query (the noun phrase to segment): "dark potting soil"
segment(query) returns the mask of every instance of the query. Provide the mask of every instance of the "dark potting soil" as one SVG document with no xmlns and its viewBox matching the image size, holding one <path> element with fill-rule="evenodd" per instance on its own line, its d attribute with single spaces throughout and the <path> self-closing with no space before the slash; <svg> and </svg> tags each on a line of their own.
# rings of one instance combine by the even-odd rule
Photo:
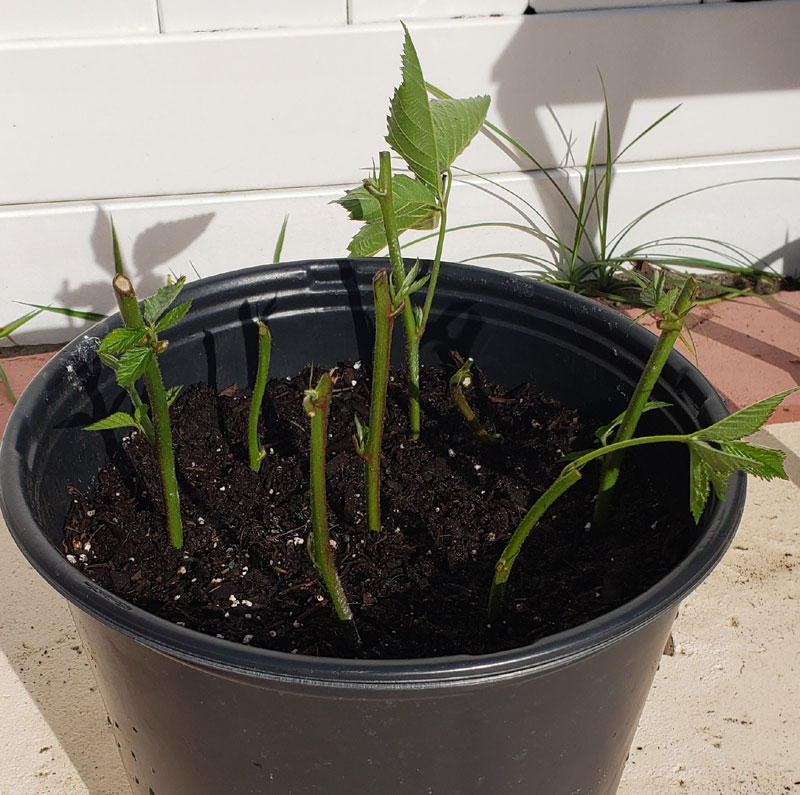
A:
<svg viewBox="0 0 800 795">
<path fill-rule="evenodd" d="M 408 442 L 403 374 L 395 373 L 390 384 L 383 452 L 382 531 L 369 533 L 364 524 L 363 463 L 353 450 L 354 414 L 366 422 L 369 409 L 368 374 L 357 364 L 340 366 L 330 415 L 327 461 L 329 515 L 335 558 L 363 643 L 359 656 L 388 659 L 483 653 L 516 647 L 584 622 L 626 602 L 657 582 L 689 550 L 696 534 L 684 505 L 677 506 L 647 478 L 649 469 L 628 457 L 611 526 L 601 532 L 589 525 L 597 473 L 591 464 L 581 482 L 552 507 L 528 540 L 511 573 L 502 621 L 487 626 L 486 605 L 494 564 L 520 519 L 563 467 L 562 454 L 591 446 L 597 421 L 587 421 L 525 385 L 506 393 L 476 373 L 467 396 L 483 423 L 503 436 L 504 443 L 489 447 L 473 437 L 449 399 L 445 370 L 423 370 L 423 441 Z M 249 469 L 246 442 L 250 392 L 232 387 L 215 396 L 204 384 L 188 387 L 173 408 L 173 429 L 186 544 L 181 551 L 168 546 L 158 474 L 153 453 L 139 433 L 126 438 L 114 460 L 100 473 L 92 494 L 75 493 L 65 529 L 65 551 L 92 580 L 125 599 L 172 622 L 236 642 L 311 655 L 351 657 L 320 578 L 305 549 L 310 525 L 308 469 L 309 424 L 301 406 L 309 374 L 270 382 L 262 411 L 262 434 L 268 454 L 258 475 Z"/>
</svg>

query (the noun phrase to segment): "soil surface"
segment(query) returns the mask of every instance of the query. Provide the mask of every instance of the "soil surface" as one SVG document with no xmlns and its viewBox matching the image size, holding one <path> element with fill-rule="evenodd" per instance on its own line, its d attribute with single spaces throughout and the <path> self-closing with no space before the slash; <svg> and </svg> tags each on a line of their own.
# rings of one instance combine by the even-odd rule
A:
<svg viewBox="0 0 800 795">
<path fill-rule="evenodd" d="M 474 438 L 450 400 L 447 385 L 452 371 L 423 371 L 423 441 L 408 442 L 403 373 L 395 373 L 390 384 L 383 454 L 382 531 L 368 532 L 364 519 L 363 462 L 353 450 L 354 414 L 368 420 L 369 386 L 365 370 L 358 363 L 339 366 L 330 419 L 327 456 L 328 500 L 335 559 L 363 644 L 355 656 L 389 659 L 484 653 L 521 646 L 609 611 L 654 585 L 690 548 L 697 532 L 684 507 L 659 492 L 633 454 L 627 460 L 612 526 L 600 532 L 590 524 L 597 471 L 590 471 L 545 517 L 528 540 L 511 573 L 502 620 L 488 627 L 485 609 L 495 561 L 523 515 L 563 467 L 562 454 L 592 446 L 593 429 L 609 418 L 584 418 L 524 385 L 506 393 L 476 373 L 466 395 L 485 425 L 503 436 L 503 444 L 487 445 Z M 262 413 L 262 434 L 268 454 L 258 475 L 249 469 L 246 445 L 249 392 L 232 387 L 215 396 L 204 384 L 187 388 L 173 407 L 173 429 L 186 541 L 182 551 L 168 546 L 155 456 L 139 433 L 128 436 L 90 494 L 75 493 L 65 530 L 65 554 L 93 580 L 134 604 L 174 622 L 233 641 L 302 654 L 346 657 L 354 654 L 344 640 L 320 578 L 305 549 L 310 529 L 308 469 L 308 421 L 301 406 L 308 373 L 269 383 Z"/>
</svg>

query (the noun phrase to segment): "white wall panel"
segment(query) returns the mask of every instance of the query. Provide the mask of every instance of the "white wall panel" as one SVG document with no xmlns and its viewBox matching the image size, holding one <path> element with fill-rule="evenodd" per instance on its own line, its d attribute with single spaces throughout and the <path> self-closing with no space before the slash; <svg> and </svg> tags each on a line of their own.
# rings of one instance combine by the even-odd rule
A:
<svg viewBox="0 0 800 795">
<path fill-rule="evenodd" d="M 588 10 L 602 9 L 643 7 L 688 4 L 698 4 L 702 0 L 531 0 L 531 4 L 537 13 L 550 13 L 554 12 Z"/>
<path fill-rule="evenodd" d="M 402 34 L 398 23 L 309 31 L 174 35 L 159 38 L 0 46 L 0 93 L 4 99 L 0 149 L 6 156 L 0 172 L 0 204 L 246 190 L 350 183 L 358 178 L 382 144 L 387 99 L 398 80 Z M 735 3 L 438 22 L 415 22 L 412 28 L 428 79 L 457 95 L 488 92 L 494 96 L 490 117 L 526 144 L 546 166 L 560 163 L 564 155 L 564 137 L 575 139 L 576 158 L 584 155 L 592 123 L 600 119 L 598 67 L 608 88 L 612 122 L 624 143 L 674 103 L 684 102 L 682 110 L 628 154 L 627 159 L 650 160 L 796 148 L 800 142 L 800 70 L 795 33 L 800 27 L 800 4 L 794 0 L 772 0 L 768 3 Z M 499 172 L 515 167 L 512 160 L 486 139 L 468 151 L 463 164 L 474 171 Z"/>
<path fill-rule="evenodd" d="M 154 33 L 159 31 L 156 0 L 0 0 L 0 40 L 57 38 Z"/>
<path fill-rule="evenodd" d="M 239 29 L 271 28 L 287 26 L 315 26 L 345 24 L 347 20 L 347 0 L 244 0 L 228 0 L 222 3 L 217 0 L 158 0 L 163 33 Z"/>
<path fill-rule="evenodd" d="M 523 15 L 529 0 L 349 0 L 350 22 L 356 24 L 368 22 L 394 20 L 401 19 L 408 22 L 414 19 L 501 15 Z"/>
<path fill-rule="evenodd" d="M 267 191 L 244 194 L 83 203 L 0 209 L 0 324 L 21 315 L 24 310 L 14 300 L 59 305 L 104 312 L 114 308 L 109 284 L 113 268 L 107 213 L 113 212 L 125 260 L 143 295 L 153 291 L 170 273 L 207 276 L 227 270 L 270 262 L 283 215 L 290 214 L 283 261 L 345 255 L 348 241 L 358 228 L 339 207 L 328 203 L 342 193 L 341 187 L 298 191 Z M 746 248 L 781 271 L 800 273 L 800 150 L 786 155 L 621 166 L 615 178 L 610 222 L 612 233 L 653 205 L 684 192 L 730 180 L 789 177 L 795 181 L 762 181 L 722 187 L 674 202 L 650 216 L 629 239 L 630 246 L 658 237 L 699 235 L 721 239 Z M 525 223 L 524 214 L 536 218 L 506 191 L 469 180 L 454 186 L 450 214 L 452 225 L 483 221 Z M 546 248 L 529 235 L 498 227 L 449 234 L 444 257 L 454 261 L 503 251 L 547 256 Z M 508 174 L 497 177 L 498 182 L 533 203 L 565 237 L 571 237 L 569 214 L 545 178 L 534 174 Z M 20 342 L 59 341 L 73 336 L 80 326 L 56 315 L 42 315 L 14 336 Z M 526 269 L 524 262 L 501 258 L 480 261 L 486 265 L 514 270 Z M 578 180 L 575 172 L 558 178 L 566 193 L 576 196 Z M 434 245 L 430 242 L 407 248 L 408 255 L 431 256 Z"/>
</svg>

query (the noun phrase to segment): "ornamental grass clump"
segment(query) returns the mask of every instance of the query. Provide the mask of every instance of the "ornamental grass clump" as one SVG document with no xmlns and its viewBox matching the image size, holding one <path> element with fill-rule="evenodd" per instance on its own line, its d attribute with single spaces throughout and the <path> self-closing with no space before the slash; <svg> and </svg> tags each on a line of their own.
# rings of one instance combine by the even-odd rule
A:
<svg viewBox="0 0 800 795">
<path fill-rule="evenodd" d="M 686 269 L 713 275 L 728 274 L 754 282 L 777 275 L 768 264 L 740 246 L 710 237 L 686 235 L 665 236 L 632 245 L 628 242 L 642 222 L 662 209 L 694 196 L 746 183 L 799 182 L 796 177 L 762 177 L 726 181 L 682 192 L 647 208 L 616 230 L 611 225 L 614 176 L 617 164 L 633 147 L 676 113 L 681 105 L 672 107 L 652 122 L 614 155 L 611 117 L 605 85 L 601 74 L 604 146 L 599 146 L 597 125 L 592 126 L 584 165 L 579 174 L 577 195 L 573 198 L 560 179 L 561 168 L 548 168 L 519 141 L 491 122 L 484 122 L 485 130 L 503 146 L 508 145 L 554 191 L 565 212 L 565 224 L 553 224 L 539 208 L 509 187 L 487 176 L 462 169 L 458 171 L 473 178 L 481 189 L 489 187 L 523 219 L 522 223 L 488 220 L 451 227 L 451 231 L 501 228 L 532 238 L 546 247 L 547 253 L 510 249 L 473 255 L 463 261 L 468 262 L 499 258 L 533 265 L 533 270 L 523 271 L 533 277 L 585 295 L 640 306 L 638 268 L 666 270 L 672 287 L 684 281 Z M 701 288 L 711 288 L 715 296 L 698 302 L 705 303 L 754 294 L 750 287 L 729 287 L 712 280 L 698 279 Z M 448 93 L 428 83 L 428 88 L 435 97 L 448 98 Z M 429 236 L 422 236 L 407 246 L 425 241 Z M 567 160 L 562 168 L 573 165 Z"/>
</svg>

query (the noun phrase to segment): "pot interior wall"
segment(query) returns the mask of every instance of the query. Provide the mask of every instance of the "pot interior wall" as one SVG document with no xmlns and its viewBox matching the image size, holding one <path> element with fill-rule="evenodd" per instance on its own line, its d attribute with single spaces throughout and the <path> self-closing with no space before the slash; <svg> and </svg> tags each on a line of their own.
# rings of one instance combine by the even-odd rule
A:
<svg viewBox="0 0 800 795">
<path fill-rule="evenodd" d="M 555 288 L 465 266 L 445 267 L 422 349 L 424 367 L 451 363 L 450 351 L 472 356 L 491 378 L 508 388 L 524 382 L 604 421 L 622 411 L 653 338 L 608 309 Z M 273 340 L 271 377 L 294 375 L 311 362 L 322 367 L 357 358 L 368 364 L 372 349 L 371 280 L 376 262 L 329 261 L 245 270 L 223 283 L 220 277 L 188 285 L 184 295 L 194 301 L 193 312 L 167 336 L 171 342 L 161 361 L 167 386 L 207 381 L 220 390 L 235 383 L 244 388 L 254 382 L 257 345 L 256 317 L 269 319 Z M 94 353 L 98 339 L 110 329 L 113 319 L 102 323 L 64 349 L 37 381 L 45 388 L 36 400 L 47 405 L 47 425 L 43 428 L 19 417 L 18 445 L 26 458 L 26 490 L 42 513 L 38 518 L 54 544 L 60 544 L 63 520 L 70 498 L 66 488 L 90 489 L 95 471 L 103 464 L 121 434 L 84 432 L 83 426 L 126 405 L 109 369 L 101 367 Z M 687 364 L 675 355 L 655 397 L 673 403 L 673 409 L 646 417 L 645 431 L 693 428 L 706 408 L 693 380 L 686 378 Z M 674 447 L 648 456 L 658 471 L 684 460 L 683 452 Z M 400 322 L 394 335 L 393 362 L 403 364 L 403 336 Z M 685 484 L 675 479 L 675 499 L 685 499 Z M 458 280 L 447 279 L 451 271 L 458 273 Z"/>
</svg>

